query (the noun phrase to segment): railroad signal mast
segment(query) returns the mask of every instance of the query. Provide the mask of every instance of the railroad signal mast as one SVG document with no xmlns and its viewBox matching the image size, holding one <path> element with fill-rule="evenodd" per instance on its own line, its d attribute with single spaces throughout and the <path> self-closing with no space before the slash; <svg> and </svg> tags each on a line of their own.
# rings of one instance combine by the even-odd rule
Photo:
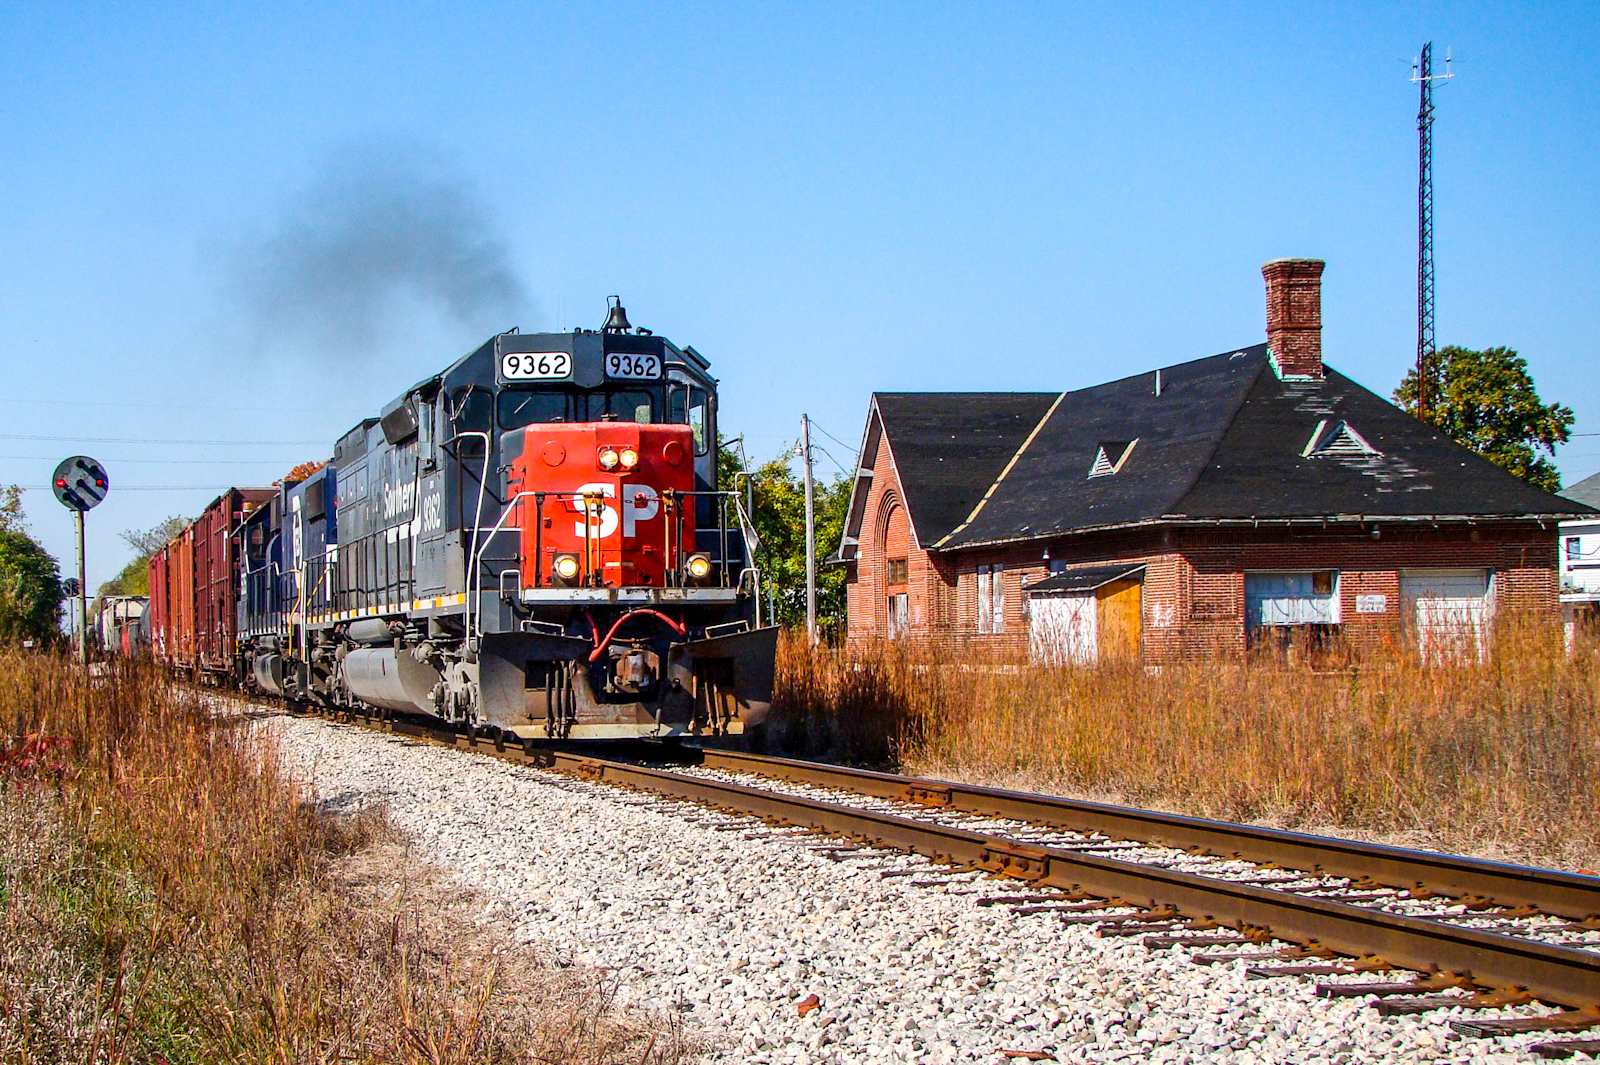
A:
<svg viewBox="0 0 1600 1065">
<path fill-rule="evenodd" d="M 76 601 L 76 615 L 77 655 L 80 665 L 86 668 L 88 659 L 87 638 L 87 614 L 88 598 L 86 572 L 84 515 L 101 501 L 109 490 L 109 479 L 103 465 L 88 456 L 78 455 L 64 460 L 56 469 L 52 478 L 52 490 L 57 500 L 74 513 L 77 549 L 78 573 L 75 591 L 71 593 Z"/>
<path fill-rule="evenodd" d="M 1435 75 L 1432 64 L 1432 42 L 1427 42 L 1413 66 L 1412 82 L 1419 85 L 1418 133 L 1419 137 L 1417 303 L 1418 322 L 1416 375 L 1417 379 L 1416 414 L 1425 421 L 1428 407 L 1429 372 L 1435 357 L 1435 310 L 1433 236 L 1433 170 L 1432 127 L 1434 118 L 1433 83 L 1447 81 L 1455 76 L 1450 70 L 1451 58 L 1447 50 L 1445 73 Z"/>
</svg>

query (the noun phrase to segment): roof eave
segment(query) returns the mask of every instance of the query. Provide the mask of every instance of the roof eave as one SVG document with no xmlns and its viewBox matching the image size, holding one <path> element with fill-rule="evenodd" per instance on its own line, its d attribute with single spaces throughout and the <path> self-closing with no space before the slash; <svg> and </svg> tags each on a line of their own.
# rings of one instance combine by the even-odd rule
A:
<svg viewBox="0 0 1600 1065">
<path fill-rule="evenodd" d="M 1234 527 L 1249 528 L 1279 526 L 1346 524 L 1431 524 L 1508 523 L 1555 524 L 1585 515 L 1566 512 L 1540 514 L 1410 515 L 1358 514 L 1294 517 L 1203 518 L 1175 515 L 1044 532 L 980 541 L 970 541 L 936 548 L 937 553 L 946 554 L 972 549 L 1002 547 L 1014 544 L 1066 538 L 1095 533 L 1135 530 L 1157 526 L 1178 527 Z"/>
</svg>

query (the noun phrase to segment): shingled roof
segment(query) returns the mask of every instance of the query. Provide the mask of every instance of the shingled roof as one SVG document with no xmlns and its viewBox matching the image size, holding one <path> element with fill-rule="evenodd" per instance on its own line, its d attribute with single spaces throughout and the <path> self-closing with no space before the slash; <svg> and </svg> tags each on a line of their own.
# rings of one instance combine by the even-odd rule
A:
<svg viewBox="0 0 1600 1065">
<path fill-rule="evenodd" d="M 1577 501 L 1591 507 L 1600 507 L 1600 473 L 1597 473 L 1565 489 L 1560 493 L 1563 497 Z"/>
<path fill-rule="evenodd" d="M 1058 393 L 875 393 L 861 463 L 870 470 L 881 431 L 887 436 L 912 526 L 920 544 L 930 544 L 944 536 L 974 508 L 1057 398 Z M 866 487 L 860 477 L 844 534 L 852 540 L 859 531 Z"/>
<path fill-rule="evenodd" d="M 1590 512 L 1590 507 L 1533 488 L 1330 368 L 1320 380 L 1280 380 L 1263 343 L 1066 394 L 898 393 L 874 397 L 920 542 L 938 551 L 1159 521 L 1373 519 L 1552 518 Z M 859 530 L 864 493 L 858 493 L 851 518 Z"/>
</svg>

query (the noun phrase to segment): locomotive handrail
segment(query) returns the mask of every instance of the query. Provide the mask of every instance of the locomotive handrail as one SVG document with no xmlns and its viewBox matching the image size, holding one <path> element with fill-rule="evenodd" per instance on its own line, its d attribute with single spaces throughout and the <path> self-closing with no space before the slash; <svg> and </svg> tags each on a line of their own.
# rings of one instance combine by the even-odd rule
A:
<svg viewBox="0 0 1600 1065">
<path fill-rule="evenodd" d="M 492 445 L 490 434 L 486 431 L 467 430 L 459 432 L 455 435 L 454 440 L 459 440 L 465 437 L 481 437 L 485 445 L 473 526 L 473 557 L 476 558 L 480 552 L 478 538 L 481 531 L 481 518 L 484 499 L 487 488 L 487 475 L 491 457 Z M 462 462 L 457 448 L 457 461 Z M 469 635 L 470 633 L 470 615 L 469 617 Z"/>
<path fill-rule="evenodd" d="M 759 575 L 759 570 L 753 566 L 746 566 L 741 570 L 736 587 L 742 589 L 746 575 L 750 575 L 755 608 L 755 628 L 761 628 L 761 605 Z"/>
<path fill-rule="evenodd" d="M 505 503 L 500 516 L 488 536 L 479 541 L 476 528 L 474 534 L 474 548 L 469 575 L 469 592 L 467 604 L 467 635 L 470 649 L 476 652 L 481 632 L 481 609 L 475 609 L 482 590 L 481 569 L 483 549 L 499 534 L 506 519 L 522 499 L 529 496 L 560 495 L 560 493 L 530 491 L 519 492 Z"/>
</svg>

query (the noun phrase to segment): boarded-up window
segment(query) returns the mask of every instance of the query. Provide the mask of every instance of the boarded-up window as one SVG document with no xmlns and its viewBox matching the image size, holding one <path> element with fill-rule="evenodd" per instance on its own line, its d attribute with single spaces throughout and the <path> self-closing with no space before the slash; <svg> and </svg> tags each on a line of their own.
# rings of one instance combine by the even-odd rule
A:
<svg viewBox="0 0 1600 1065">
<path fill-rule="evenodd" d="M 908 595 L 902 592 L 889 595 L 887 603 L 887 634 L 889 639 L 902 639 L 909 634 L 909 602 Z"/>
<path fill-rule="evenodd" d="M 978 630 L 980 634 L 1005 632 L 1005 599 L 1002 563 L 979 565 L 977 575 L 978 597 Z"/>
<path fill-rule="evenodd" d="M 1309 571 L 1305 572 L 1269 572 L 1249 573 L 1245 575 L 1246 620 L 1249 628 L 1337 624 L 1339 620 L 1336 573 L 1332 571 Z"/>
<path fill-rule="evenodd" d="M 991 632 L 992 616 L 992 602 L 991 593 L 992 583 L 989 565 L 979 565 L 977 575 L 977 630 L 981 635 Z"/>
</svg>

